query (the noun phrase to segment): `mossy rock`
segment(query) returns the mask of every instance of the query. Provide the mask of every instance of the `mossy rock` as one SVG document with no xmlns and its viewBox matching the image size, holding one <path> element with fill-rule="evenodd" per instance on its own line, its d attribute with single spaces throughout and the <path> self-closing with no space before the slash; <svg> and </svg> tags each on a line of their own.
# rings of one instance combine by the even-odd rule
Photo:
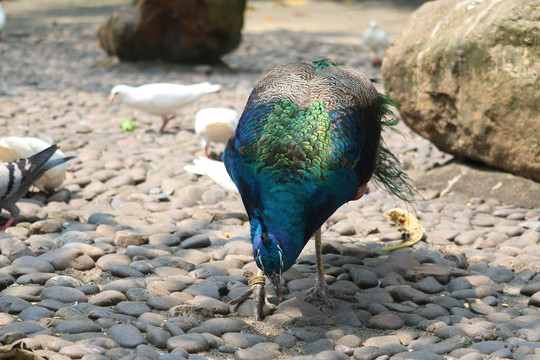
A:
<svg viewBox="0 0 540 360">
<path fill-rule="evenodd" d="M 462 158 L 468 158 L 540 182 L 540 29 L 540 3 L 535 0 L 488 0 L 480 1 L 440 0 L 426 3 L 413 13 L 405 28 L 386 52 L 382 68 L 386 92 L 399 104 L 399 110 L 405 122 L 414 130 L 431 141 L 439 148 Z"/>
</svg>

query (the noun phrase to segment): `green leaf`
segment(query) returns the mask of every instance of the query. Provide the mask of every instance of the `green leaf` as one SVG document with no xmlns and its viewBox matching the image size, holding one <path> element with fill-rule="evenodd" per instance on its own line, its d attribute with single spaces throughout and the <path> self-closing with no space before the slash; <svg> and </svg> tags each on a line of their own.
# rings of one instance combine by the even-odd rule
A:
<svg viewBox="0 0 540 360">
<path fill-rule="evenodd" d="M 132 120 L 129 118 L 124 118 L 122 121 L 121 126 L 123 131 L 132 131 L 134 130 L 136 126 L 136 122 Z"/>
</svg>

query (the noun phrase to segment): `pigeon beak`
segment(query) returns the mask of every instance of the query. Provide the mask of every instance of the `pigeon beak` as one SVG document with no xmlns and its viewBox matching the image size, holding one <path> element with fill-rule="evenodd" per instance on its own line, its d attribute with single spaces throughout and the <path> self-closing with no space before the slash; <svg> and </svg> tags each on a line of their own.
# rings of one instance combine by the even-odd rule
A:
<svg viewBox="0 0 540 360">
<path fill-rule="evenodd" d="M 275 290 L 275 291 L 279 301 L 280 300 L 282 299 L 281 282 L 281 274 L 276 273 L 274 272 L 270 277 L 270 279 Z"/>
<path fill-rule="evenodd" d="M 115 98 L 114 96 L 110 96 L 109 99 L 108 104 L 109 106 L 113 104 L 111 103 L 113 103 Z"/>
</svg>

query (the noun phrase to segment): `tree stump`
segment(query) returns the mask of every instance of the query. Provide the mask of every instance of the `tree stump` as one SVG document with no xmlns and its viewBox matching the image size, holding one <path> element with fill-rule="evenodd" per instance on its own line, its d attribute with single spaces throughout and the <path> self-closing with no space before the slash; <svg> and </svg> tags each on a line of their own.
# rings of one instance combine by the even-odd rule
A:
<svg viewBox="0 0 540 360">
<path fill-rule="evenodd" d="M 162 60 L 170 62 L 212 64 L 220 61 L 221 56 L 237 48 L 241 40 L 241 31 L 243 24 L 243 16 L 247 0 L 138 0 L 135 5 L 123 8 L 113 13 L 107 22 L 99 29 L 98 33 L 100 44 L 109 55 L 116 55 L 122 60 L 136 61 L 141 60 Z"/>
</svg>

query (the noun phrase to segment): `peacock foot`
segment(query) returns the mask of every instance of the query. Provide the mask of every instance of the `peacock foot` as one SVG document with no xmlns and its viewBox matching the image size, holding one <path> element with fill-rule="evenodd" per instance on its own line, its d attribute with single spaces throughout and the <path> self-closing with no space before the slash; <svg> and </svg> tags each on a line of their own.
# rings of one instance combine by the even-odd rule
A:
<svg viewBox="0 0 540 360">
<path fill-rule="evenodd" d="M 309 289 L 307 293 L 306 301 L 310 301 L 315 299 L 319 299 L 323 301 L 326 305 L 333 309 L 335 308 L 334 302 L 327 285 L 326 281 L 320 281 L 317 279 L 313 288 Z"/>
<path fill-rule="evenodd" d="M 264 313 L 263 308 L 265 304 L 269 306 L 270 310 L 273 311 L 278 308 L 274 304 L 270 303 L 266 297 L 264 288 L 265 282 L 264 274 L 263 276 L 259 276 L 252 277 L 249 282 L 250 288 L 243 294 L 237 298 L 229 301 L 227 305 L 234 305 L 239 303 L 251 297 L 252 297 L 253 301 L 253 309 L 254 317 L 256 321 L 260 321 L 264 319 Z"/>
<path fill-rule="evenodd" d="M 335 308 L 335 305 L 333 299 L 334 298 L 350 302 L 356 302 L 357 300 L 354 296 L 341 293 L 336 293 L 330 290 L 325 280 L 321 286 L 321 282 L 317 280 L 313 288 L 309 289 L 307 293 L 306 301 L 310 301 L 315 299 L 319 299 L 323 301 L 326 305 L 333 309 Z"/>
</svg>

